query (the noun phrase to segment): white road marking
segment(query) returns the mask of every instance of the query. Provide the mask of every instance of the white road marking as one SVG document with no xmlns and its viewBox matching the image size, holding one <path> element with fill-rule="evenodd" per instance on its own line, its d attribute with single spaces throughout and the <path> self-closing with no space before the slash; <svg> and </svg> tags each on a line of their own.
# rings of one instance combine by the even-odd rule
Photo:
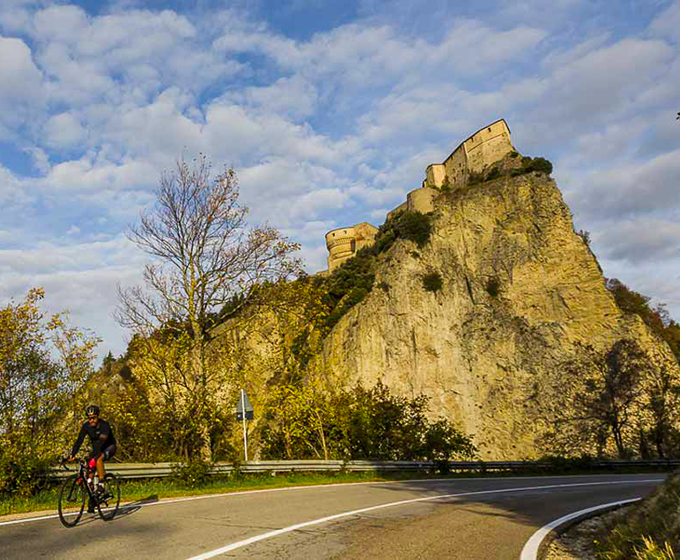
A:
<svg viewBox="0 0 680 560">
<path fill-rule="evenodd" d="M 482 477 L 454 479 L 450 478 L 436 479 L 420 479 L 396 481 L 376 481 L 349 483 L 322 484 L 265 489 L 203 495 L 170 499 L 163 499 L 156 502 L 146 503 L 129 503 L 120 506 L 120 510 L 162 505 L 190 501 L 218 498 L 227 498 L 253 494 L 287 491 L 310 489 L 321 489 L 330 487 L 364 485 L 375 485 L 423 482 L 429 483 L 442 482 L 454 483 L 459 481 L 500 480 L 516 480 L 561 478 L 556 476 L 538 476 L 536 477 L 508 477 L 496 478 Z M 10 525 L 58 518 L 58 513 L 40 516 L 0 522 L 0 526 Z M 575 478 L 580 477 L 607 476 L 608 475 L 570 475 Z M 645 480 L 642 482 L 661 482 L 665 479 L 654 479 L 652 480 Z M 76 513 L 68 513 L 69 517 Z"/>
<path fill-rule="evenodd" d="M 638 501 L 642 498 L 631 499 L 603 504 L 578 511 L 561 517 L 542 527 L 532 535 L 525 545 L 520 556 L 520 560 L 537 560 L 540 546 L 545 537 L 555 528 L 577 517 L 605 508 L 623 505 Z"/>
<path fill-rule="evenodd" d="M 401 482 L 435 482 L 452 481 L 456 479 L 420 479 L 404 481 L 379 481 L 348 483 L 342 483 L 311 485 L 276 488 L 224 493 L 200 495 L 200 496 L 183 497 L 171 499 L 163 499 L 155 502 L 145 503 L 128 503 L 120 506 L 120 510 L 147 507 L 189 501 L 217 498 L 236 497 L 244 495 L 285 491 L 326 488 L 331 487 L 376 484 L 395 484 Z M 0 526 L 31 522 L 49 519 L 57 518 L 59 514 L 51 514 L 42 516 L 26 518 L 15 520 L 0 522 Z M 69 513 L 65 515 L 73 516 L 78 513 Z M 464 479 L 467 480 L 480 480 L 478 479 Z M 110 511 L 111 507 L 105 511 Z"/>
<path fill-rule="evenodd" d="M 637 484 L 647 482 L 661 482 L 665 479 L 644 479 L 632 481 L 616 481 L 562 484 L 525 487 L 469 492 L 434 496 L 398 501 L 341 513 L 301 523 L 265 533 L 189 558 L 188 560 L 206 560 L 225 553 L 253 544 L 257 542 L 308 527 L 347 517 L 381 509 L 420 502 L 479 495 L 549 489 L 600 485 Z"/>
</svg>

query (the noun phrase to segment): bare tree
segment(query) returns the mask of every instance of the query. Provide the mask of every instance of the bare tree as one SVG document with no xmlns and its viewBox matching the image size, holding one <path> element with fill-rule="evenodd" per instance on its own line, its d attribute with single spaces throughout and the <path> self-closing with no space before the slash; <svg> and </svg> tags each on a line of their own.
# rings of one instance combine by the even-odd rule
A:
<svg viewBox="0 0 680 560">
<path fill-rule="evenodd" d="M 266 290 L 261 289 L 263 285 L 285 279 L 302 271 L 300 260 L 290 256 L 300 247 L 281 235 L 275 228 L 265 225 L 249 229 L 246 220 L 248 209 L 238 204 L 239 190 L 235 172 L 230 167 L 211 180 L 211 167 L 202 155 L 191 166 L 180 158 L 175 171 L 162 173 L 155 206 L 141 215 L 139 224 L 130 228 L 128 238 L 154 259 L 144 270 L 144 287 L 119 288 L 119 305 L 115 316 L 119 323 L 145 338 L 162 331 L 187 340 L 188 370 L 183 373 L 197 420 L 209 414 L 208 406 L 211 383 L 216 373 L 206 366 L 207 350 L 216 313 L 228 307 L 227 316 L 236 314 L 243 307 L 261 299 Z M 209 444 L 205 427 L 204 452 Z"/>
</svg>

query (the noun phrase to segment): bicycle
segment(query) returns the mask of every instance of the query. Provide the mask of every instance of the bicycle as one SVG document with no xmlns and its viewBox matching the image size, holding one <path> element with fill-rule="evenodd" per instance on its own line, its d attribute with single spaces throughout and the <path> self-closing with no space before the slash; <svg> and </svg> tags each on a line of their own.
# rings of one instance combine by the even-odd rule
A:
<svg viewBox="0 0 680 560">
<path fill-rule="evenodd" d="M 102 520 L 109 521 L 113 519 L 118 511 L 120 503 L 120 483 L 115 474 L 107 472 L 102 483 L 103 488 L 101 492 L 97 484 L 98 480 L 95 468 L 90 468 L 85 460 L 79 458 L 79 469 L 77 473 L 67 477 L 60 489 L 58 508 L 59 517 L 62 524 L 68 528 L 74 527 L 79 521 L 83 513 L 86 499 L 90 500 L 95 506 Z M 67 518 L 73 516 L 73 512 L 66 512 L 67 508 L 78 507 L 78 503 L 80 508 L 70 522 Z M 64 469 L 71 470 L 66 465 L 66 460 L 62 459 L 61 464 Z M 116 505 L 110 506 L 110 502 Z"/>
</svg>

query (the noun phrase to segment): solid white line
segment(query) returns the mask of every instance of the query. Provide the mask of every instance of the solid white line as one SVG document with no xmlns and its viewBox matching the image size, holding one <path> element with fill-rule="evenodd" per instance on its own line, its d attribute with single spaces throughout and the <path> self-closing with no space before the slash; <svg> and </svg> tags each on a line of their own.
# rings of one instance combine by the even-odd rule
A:
<svg viewBox="0 0 680 560">
<path fill-rule="evenodd" d="M 490 494 L 516 492 L 533 490 L 602 485 L 627 484 L 635 484 L 645 482 L 660 482 L 664 479 L 646 479 L 633 481 L 617 481 L 581 483 L 536 486 L 504 489 L 470 492 L 442 495 L 398 501 L 341 513 L 318 519 L 301 523 L 265 533 L 240 541 L 222 547 L 190 558 L 187 560 L 205 560 L 246 546 L 257 542 L 307 527 L 324 523 L 338 519 L 385 508 L 415 503 L 444 499 Z"/>
<path fill-rule="evenodd" d="M 532 535 L 525 545 L 520 556 L 520 560 L 537 560 L 540 546 L 545 537 L 555 528 L 575 518 L 585 514 L 610 507 L 617 506 L 639 501 L 642 498 L 631 499 L 603 504 L 578 511 L 561 517 L 542 527 Z"/>
<path fill-rule="evenodd" d="M 163 499 L 156 502 L 135 504 L 134 502 L 119 506 L 121 510 L 126 509 L 148 507 L 190 501 L 218 498 L 227 498 L 253 494 L 276 492 L 344 486 L 396 484 L 405 483 L 423 483 L 448 482 L 453 483 L 461 481 L 498 480 L 516 480 L 539 479 L 564 478 L 566 477 L 554 476 L 520 477 L 502 477 L 494 478 L 486 477 L 464 478 L 420 479 L 396 481 L 376 481 L 349 483 L 322 484 L 253 490 L 237 492 L 221 493 L 170 499 Z M 47 515 L 0 522 L 0 526 L 10 525 L 57 518 L 59 514 L 49 514 Z M 578 478 L 611 475 L 569 475 L 569 477 Z M 643 480 L 645 481 L 661 482 L 665 479 Z M 75 513 L 70 513 L 66 515 L 75 515 Z"/>
</svg>

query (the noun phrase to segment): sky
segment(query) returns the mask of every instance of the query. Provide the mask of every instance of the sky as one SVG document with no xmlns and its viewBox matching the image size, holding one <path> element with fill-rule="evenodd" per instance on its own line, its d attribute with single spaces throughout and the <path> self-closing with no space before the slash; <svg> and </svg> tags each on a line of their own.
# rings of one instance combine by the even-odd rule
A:
<svg viewBox="0 0 680 560">
<path fill-rule="evenodd" d="M 606 277 L 618 279 L 666 307 L 680 321 L 680 120 L 680 0 L 533 0 L 460 2 L 437 0 L 265 1 L 147 0 L 53 2 L 26 0 L 0 1 L 0 305 L 21 301 L 32 286 L 45 287 L 44 311 L 69 310 L 74 324 L 103 338 L 97 355 L 122 354 L 131 335 L 115 323 L 116 287 L 139 285 L 146 258 L 124 235 L 152 203 L 163 170 L 172 170 L 178 158 L 205 154 L 216 169 L 233 165 L 252 226 L 267 222 L 303 246 L 299 255 L 310 273 L 325 269 L 327 230 L 366 221 L 377 225 L 423 181 L 426 165 L 442 162 L 461 141 L 496 118 L 506 118 L 519 153 L 551 159 L 555 178 L 572 212 L 576 230 L 585 229 Z"/>
</svg>

